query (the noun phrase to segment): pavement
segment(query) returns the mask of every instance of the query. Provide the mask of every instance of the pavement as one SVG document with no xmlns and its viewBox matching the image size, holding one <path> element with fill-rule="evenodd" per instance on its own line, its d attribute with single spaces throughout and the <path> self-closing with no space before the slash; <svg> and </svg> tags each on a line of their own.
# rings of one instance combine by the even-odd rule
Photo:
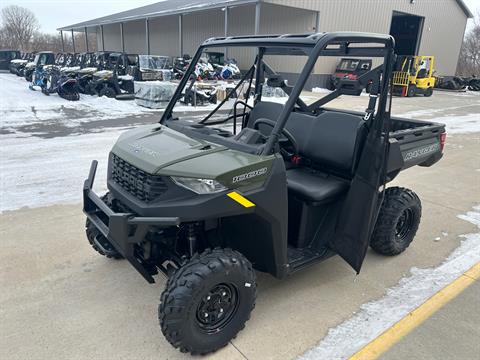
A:
<svg viewBox="0 0 480 360">
<path fill-rule="evenodd" d="M 448 359 L 478 360 L 480 355 L 480 312 L 478 308 L 480 304 L 480 283 L 476 281 L 450 302 L 434 314 L 422 324 L 405 337 L 381 357 L 382 360 L 401 360 L 414 358 L 427 360 Z"/>
<path fill-rule="evenodd" d="M 147 284 L 127 262 L 109 260 L 99 256 L 89 247 L 84 232 L 85 221 L 79 202 L 18 209 L 0 213 L 0 335 L 0 359 L 185 359 L 190 357 L 171 347 L 164 338 L 158 325 L 157 310 L 165 279 L 158 277 L 155 285 Z M 204 359 L 295 359 L 321 342 L 329 331 L 350 318 L 366 303 L 384 297 L 387 290 L 410 273 L 410 268 L 436 268 L 461 244 L 463 234 L 478 232 L 478 227 L 457 217 L 480 203 L 480 132 L 448 136 L 444 159 L 430 169 L 417 167 L 401 173 L 392 185 L 409 187 L 419 195 L 423 205 L 422 221 L 415 240 L 404 254 L 391 258 L 382 257 L 369 250 L 359 277 L 337 256 L 280 281 L 258 272 L 258 297 L 256 307 L 246 327 L 228 346 Z M 478 282 L 384 354 L 385 359 L 415 358 L 434 359 L 468 359 L 471 354 L 478 353 L 474 340 L 478 338 Z M 427 113 L 424 117 L 459 116 L 480 112 L 479 102 L 436 93 L 432 98 L 400 99 L 394 103 L 394 112 L 413 112 L 420 108 L 441 109 Z M 45 192 L 62 192 L 62 181 L 48 182 Z M 352 107 L 360 107 L 360 99 L 354 99 Z M 86 170 L 76 176 L 84 178 Z"/>
</svg>

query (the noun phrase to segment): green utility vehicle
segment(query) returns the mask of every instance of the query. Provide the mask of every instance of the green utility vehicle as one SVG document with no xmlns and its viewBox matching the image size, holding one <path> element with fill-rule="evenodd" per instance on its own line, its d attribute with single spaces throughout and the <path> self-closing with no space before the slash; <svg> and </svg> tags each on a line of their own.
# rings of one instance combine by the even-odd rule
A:
<svg viewBox="0 0 480 360">
<path fill-rule="evenodd" d="M 401 254 L 414 238 L 421 216 L 421 202 L 413 191 L 398 187 L 385 188 L 401 171 L 415 165 L 431 166 L 441 158 L 445 141 L 445 126 L 440 124 L 391 117 L 389 92 L 395 55 L 393 38 L 386 34 L 346 33 L 215 38 L 205 41 L 198 50 L 159 122 L 122 133 L 109 155 L 108 174 L 108 193 L 101 198 L 92 191 L 97 162 L 93 162 L 83 190 L 87 237 L 94 249 L 107 257 L 126 260 L 151 284 L 159 271 L 169 277 L 158 310 L 161 330 L 170 343 L 184 352 L 205 354 L 225 346 L 244 326 L 254 308 L 257 288 L 254 269 L 282 279 L 310 265 L 338 254 L 359 272 L 369 245 L 384 256 Z M 225 50 L 237 58 L 243 74 L 235 88 L 206 117 L 175 109 L 185 91 L 197 80 L 193 70 L 204 52 Z M 327 57 L 379 58 L 382 64 L 354 79 L 340 79 L 337 88 L 327 95 L 309 92 L 307 87 L 317 63 Z M 364 113 L 324 106 L 339 96 L 358 93 L 351 90 L 370 85 Z M 269 98 L 261 95 L 265 85 L 283 90 L 289 97 Z M 284 71 L 298 69 L 297 76 Z"/>
</svg>

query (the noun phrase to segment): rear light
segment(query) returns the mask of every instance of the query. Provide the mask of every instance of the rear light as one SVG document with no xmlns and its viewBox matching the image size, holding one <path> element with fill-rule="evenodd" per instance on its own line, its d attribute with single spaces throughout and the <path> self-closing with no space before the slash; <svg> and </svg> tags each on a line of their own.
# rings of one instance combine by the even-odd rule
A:
<svg viewBox="0 0 480 360">
<path fill-rule="evenodd" d="M 443 151 L 445 146 L 447 133 L 445 132 L 440 134 L 440 146 L 442 153 Z"/>
</svg>

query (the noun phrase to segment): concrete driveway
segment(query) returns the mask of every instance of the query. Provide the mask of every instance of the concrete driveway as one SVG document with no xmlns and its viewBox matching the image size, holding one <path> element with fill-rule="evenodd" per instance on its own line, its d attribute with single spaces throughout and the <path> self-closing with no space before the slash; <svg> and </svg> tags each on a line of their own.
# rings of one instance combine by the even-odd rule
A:
<svg viewBox="0 0 480 360">
<path fill-rule="evenodd" d="M 171 347 L 163 337 L 157 322 L 157 307 L 165 282 L 161 276 L 155 285 L 148 285 L 126 261 L 108 260 L 99 256 L 90 248 L 84 234 L 85 220 L 79 203 L 4 211 L 0 216 L 0 315 L 0 359 L 177 359 L 190 358 Z M 462 234 L 478 232 L 478 227 L 456 216 L 471 210 L 480 200 L 480 132 L 448 136 L 444 159 L 432 168 L 414 168 L 402 173 L 393 185 L 409 187 L 418 193 L 423 205 L 422 222 L 415 240 L 406 252 L 398 257 L 386 258 L 369 251 L 361 273 L 358 277 L 340 258 L 334 257 L 280 282 L 265 274 L 258 274 L 258 298 L 256 307 L 245 329 L 225 348 L 206 358 L 221 359 L 294 359 L 318 344 L 327 334 L 328 330 L 350 318 L 364 303 L 383 297 L 386 291 L 409 273 L 412 267 L 422 268 L 437 267 L 460 243 Z M 436 116 L 457 116 L 462 106 L 471 113 L 479 110 L 479 97 L 467 100 L 455 95 L 449 106 L 445 93 L 429 99 L 399 99 L 394 110 L 405 112 L 416 111 L 422 108 L 437 109 Z M 48 185 L 43 192 L 62 193 L 62 180 L 46 179 Z M 9 189 L 2 186 L 2 199 Z"/>
</svg>

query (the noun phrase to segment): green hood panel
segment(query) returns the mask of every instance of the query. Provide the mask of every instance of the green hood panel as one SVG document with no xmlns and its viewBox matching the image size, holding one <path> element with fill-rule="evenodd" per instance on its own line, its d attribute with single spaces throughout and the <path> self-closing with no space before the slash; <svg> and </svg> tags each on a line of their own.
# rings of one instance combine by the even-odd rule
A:
<svg viewBox="0 0 480 360">
<path fill-rule="evenodd" d="M 193 139 L 169 128 L 158 124 L 144 126 L 126 132 L 121 135 L 113 147 L 112 152 L 129 163 L 151 174 L 156 174 L 159 170 L 172 164 L 228 149 L 226 147 L 200 140 Z"/>
<path fill-rule="evenodd" d="M 234 150 L 228 149 L 224 151 L 207 154 L 201 157 L 187 160 L 176 163 L 162 169 L 161 173 L 166 175 L 175 176 L 210 179 L 214 179 L 218 181 L 229 188 L 240 188 L 245 189 L 253 185 L 263 184 L 264 181 L 268 176 L 272 167 L 274 156 L 265 157 L 246 153 Z"/>
<path fill-rule="evenodd" d="M 191 138 L 181 133 L 158 124 L 154 124 L 127 131 L 120 136 L 113 148 L 112 152 L 127 162 L 148 173 L 172 176 L 211 179 L 215 179 L 230 188 L 239 188 L 243 190 L 262 184 L 269 175 L 275 156 L 260 156 L 230 149 L 224 146 L 201 140 Z"/>
</svg>

